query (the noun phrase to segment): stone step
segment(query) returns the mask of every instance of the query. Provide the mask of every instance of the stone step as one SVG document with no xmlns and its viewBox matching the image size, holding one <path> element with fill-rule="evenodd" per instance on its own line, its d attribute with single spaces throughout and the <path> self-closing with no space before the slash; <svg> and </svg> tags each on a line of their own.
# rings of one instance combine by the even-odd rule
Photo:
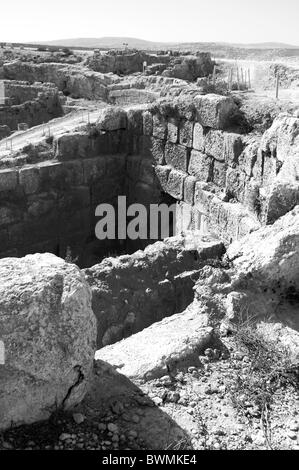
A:
<svg viewBox="0 0 299 470">
<path fill-rule="evenodd" d="M 174 373 L 190 366 L 200 366 L 199 355 L 211 344 L 213 337 L 213 330 L 208 324 L 208 316 L 200 312 L 192 304 L 186 310 L 181 313 L 174 315 L 154 324 L 140 332 L 112 345 L 107 346 L 97 351 L 95 357 L 98 369 L 104 368 L 104 363 L 108 363 L 114 367 L 120 373 L 135 381 L 142 382 L 163 376 L 168 373 Z"/>
</svg>

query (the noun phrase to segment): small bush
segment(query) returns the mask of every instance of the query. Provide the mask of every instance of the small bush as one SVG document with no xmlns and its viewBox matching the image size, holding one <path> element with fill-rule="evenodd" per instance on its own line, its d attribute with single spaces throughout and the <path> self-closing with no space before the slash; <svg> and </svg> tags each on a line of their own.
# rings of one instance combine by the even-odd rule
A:
<svg viewBox="0 0 299 470">
<path fill-rule="evenodd" d="M 273 447 L 271 432 L 271 407 L 273 403 L 274 394 L 279 390 L 287 386 L 291 386 L 298 390 L 299 380 L 299 364 L 291 363 L 289 351 L 284 346 L 279 346 L 276 342 L 265 339 L 257 330 L 254 324 L 248 322 L 236 327 L 234 334 L 235 339 L 240 348 L 246 351 L 247 359 L 247 366 L 235 369 L 229 389 L 232 402 L 235 408 L 242 414 L 249 419 L 252 417 L 257 417 L 261 418 L 262 425 L 265 438 L 268 448 L 272 449 Z"/>
</svg>

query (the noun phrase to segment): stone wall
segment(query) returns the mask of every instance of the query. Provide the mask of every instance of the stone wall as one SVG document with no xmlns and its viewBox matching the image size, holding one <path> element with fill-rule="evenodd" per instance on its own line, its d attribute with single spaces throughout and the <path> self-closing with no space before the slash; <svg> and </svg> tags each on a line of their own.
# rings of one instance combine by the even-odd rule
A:
<svg viewBox="0 0 299 470">
<path fill-rule="evenodd" d="M 192 302 L 194 295 L 193 288 L 198 277 L 200 268 L 210 259 L 220 259 L 224 252 L 223 243 L 211 240 L 202 240 L 198 234 L 189 241 L 184 237 L 175 237 L 150 245 L 143 251 L 137 251 L 132 256 L 126 255 L 116 258 L 108 258 L 91 268 L 85 270 L 85 274 L 92 291 L 92 308 L 97 320 L 97 348 L 113 343 L 133 334 L 166 317 L 182 311 Z"/>
<path fill-rule="evenodd" d="M 3 65 L 4 74 L 4 78 L 10 80 L 24 80 L 33 83 L 37 81 L 42 82 L 50 82 L 55 84 L 59 90 L 70 95 L 74 98 L 99 99 L 106 101 L 107 97 L 107 85 L 112 84 L 117 78 L 110 74 L 107 75 L 95 72 L 75 65 L 54 63 L 47 63 L 35 64 L 18 61 L 14 61 Z"/>
<path fill-rule="evenodd" d="M 143 72 L 143 65 L 145 61 L 151 73 L 160 73 L 166 77 L 173 77 L 189 81 L 193 81 L 200 77 L 205 77 L 213 72 L 213 64 L 210 53 L 200 53 L 196 56 L 190 56 L 174 57 L 170 55 L 158 55 L 148 54 L 141 51 L 130 53 L 111 51 L 107 53 L 98 53 L 87 60 L 88 66 L 95 71 L 105 73 L 111 72 L 120 75 L 126 75 L 138 72 Z"/>
<path fill-rule="evenodd" d="M 16 105 L 21 104 L 27 101 L 31 101 L 37 98 L 40 93 L 54 92 L 58 93 L 58 90 L 53 83 L 36 83 L 30 84 L 26 82 L 22 81 L 6 80 L 2 81 L 4 88 L 4 93 L 9 105 Z"/>
<path fill-rule="evenodd" d="M 206 95 L 187 100 L 160 101 L 153 104 L 134 107 L 126 111 L 112 107 L 105 109 L 95 126 L 87 126 L 76 132 L 63 135 L 53 141 L 52 154 L 40 152 L 31 160 L 24 155 L 9 161 L 10 168 L 1 167 L 0 176 L 1 203 L 0 208 L 0 220 L 1 256 L 15 255 L 19 256 L 36 251 L 49 251 L 64 256 L 68 245 L 81 266 L 90 266 L 109 253 L 133 252 L 155 240 L 120 240 L 104 241 L 95 240 L 94 232 L 96 224 L 95 209 L 100 202 L 116 204 L 118 196 L 127 195 L 127 205 L 136 202 L 146 205 L 164 202 L 178 204 L 183 231 L 192 229 L 211 234 L 227 244 L 257 229 L 263 224 L 271 223 L 296 205 L 299 198 L 296 144 L 298 131 L 298 118 L 284 117 L 278 119 L 260 141 L 257 137 L 250 137 L 230 131 L 235 122 L 238 109 L 231 98 L 215 95 Z M 20 167 L 15 166 L 21 158 L 23 163 Z"/>
<path fill-rule="evenodd" d="M 104 54 L 100 52 L 95 54 L 87 60 L 88 67 L 96 72 L 107 73 L 111 72 L 115 74 L 124 75 L 132 74 L 134 73 L 143 71 L 143 64 L 145 61 L 149 65 L 158 62 L 168 64 L 170 61 L 171 57 L 167 55 L 162 56 L 158 56 L 139 51 L 135 52 L 111 51 Z"/>
<path fill-rule="evenodd" d="M 63 115 L 63 110 L 62 106 L 63 102 L 58 90 L 53 84 L 38 84 L 30 85 L 23 82 L 8 81 L 4 81 L 5 90 L 6 104 L 0 107 L 0 125 L 6 125 L 12 130 L 18 129 L 18 124 L 25 123 L 30 127 L 37 125 Z"/>
<path fill-rule="evenodd" d="M 123 184 L 125 165 L 125 156 L 121 154 L 107 155 L 105 148 L 99 149 L 94 141 L 90 140 L 86 134 L 75 133 L 63 137 L 57 143 L 56 158 L 21 167 L 2 169 L 0 173 L 0 192 L 1 196 L 0 215 L 0 235 L 1 257 L 10 256 L 22 256 L 29 253 L 40 252 L 51 252 L 65 258 L 69 246 L 73 259 L 78 257 L 77 261 L 80 266 L 90 266 L 109 252 L 114 253 L 117 249 L 114 241 L 98 242 L 94 247 L 95 207 L 102 202 L 109 202 L 113 204 L 116 197 L 123 192 Z M 107 144 L 113 151 L 113 144 Z M 72 148 L 67 144 L 73 141 Z"/>
</svg>

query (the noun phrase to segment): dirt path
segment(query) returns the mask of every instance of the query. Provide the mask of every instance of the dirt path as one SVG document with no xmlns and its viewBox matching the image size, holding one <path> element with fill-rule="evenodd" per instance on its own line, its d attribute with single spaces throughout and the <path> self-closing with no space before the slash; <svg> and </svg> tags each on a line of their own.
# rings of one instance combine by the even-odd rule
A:
<svg viewBox="0 0 299 470">
<path fill-rule="evenodd" d="M 83 123 L 95 123 L 99 117 L 105 105 L 103 104 L 101 107 L 95 110 L 87 111 L 76 111 L 59 118 L 51 120 L 47 123 L 36 126 L 24 132 L 16 133 L 11 136 L 4 139 L 0 142 L 0 158 L 9 154 L 12 150 L 15 151 L 19 150 L 28 144 L 33 144 L 38 142 L 46 136 L 51 135 L 55 136 L 55 137 L 73 129 Z"/>
</svg>

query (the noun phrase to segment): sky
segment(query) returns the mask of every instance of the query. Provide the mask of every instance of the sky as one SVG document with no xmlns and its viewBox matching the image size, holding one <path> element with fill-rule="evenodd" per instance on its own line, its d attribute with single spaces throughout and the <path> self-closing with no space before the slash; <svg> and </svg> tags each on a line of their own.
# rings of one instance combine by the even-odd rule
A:
<svg viewBox="0 0 299 470">
<path fill-rule="evenodd" d="M 44 41 L 59 39 L 84 37 L 125 36 L 155 41 L 180 42 L 220 42 L 248 43 L 263 42 L 283 42 L 299 46 L 299 0 L 131 0 L 52 0 L 48 1 L 36 0 L 0 0 L 0 42 L 17 42 Z"/>
</svg>

